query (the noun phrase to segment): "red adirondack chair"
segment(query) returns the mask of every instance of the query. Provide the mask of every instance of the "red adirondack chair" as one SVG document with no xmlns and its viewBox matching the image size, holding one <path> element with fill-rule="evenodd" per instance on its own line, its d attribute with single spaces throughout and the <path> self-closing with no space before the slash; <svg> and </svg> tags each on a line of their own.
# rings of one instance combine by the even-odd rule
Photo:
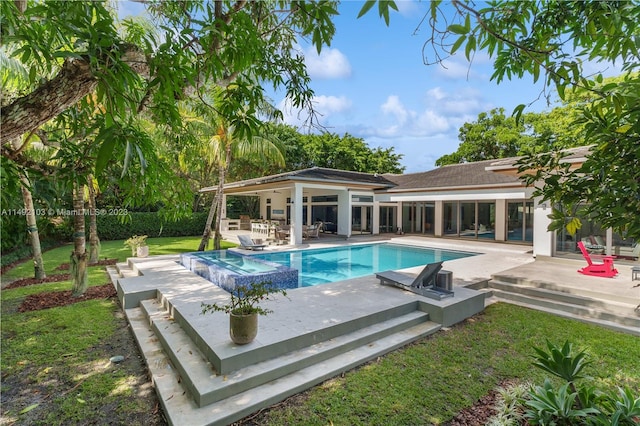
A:
<svg viewBox="0 0 640 426">
<path fill-rule="evenodd" d="M 618 274 L 617 268 L 615 269 L 612 256 L 602 256 L 602 263 L 594 263 L 592 260 L 590 255 L 581 240 L 577 244 L 581 251 L 583 256 L 587 262 L 589 264 L 583 268 L 579 269 L 578 272 L 587 275 L 605 277 L 613 277 Z"/>
</svg>

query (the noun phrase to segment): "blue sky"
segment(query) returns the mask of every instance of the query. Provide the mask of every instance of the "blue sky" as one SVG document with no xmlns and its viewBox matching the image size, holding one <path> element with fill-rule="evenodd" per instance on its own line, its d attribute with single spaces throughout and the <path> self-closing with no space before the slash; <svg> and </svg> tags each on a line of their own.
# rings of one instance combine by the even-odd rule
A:
<svg viewBox="0 0 640 426">
<path fill-rule="evenodd" d="M 392 13 L 389 28 L 373 9 L 361 19 L 356 19 L 363 1 L 348 1 L 341 4 L 339 10 L 341 14 L 336 20 L 337 30 L 332 46 L 318 56 L 312 47 L 303 46 L 316 97 L 316 108 L 322 115 L 322 123 L 328 130 L 341 135 L 345 133 L 362 138 L 372 147 L 393 147 L 396 153 L 403 154 L 402 164 L 408 172 L 429 171 L 440 156 L 454 152 L 459 145 L 458 134 L 462 123 L 476 120 L 479 113 L 503 106 L 509 115 L 518 104 L 531 104 L 530 111 L 540 111 L 548 108 L 545 99 L 538 99 L 543 86 L 539 83 L 535 85 L 530 77 L 517 81 L 504 81 L 499 85 L 491 81 L 492 63 L 485 55 L 477 54 L 471 67 L 462 53 L 446 61 L 445 66 L 424 64 L 422 54 L 429 31 L 426 23 L 416 32 L 428 8 L 428 2 L 398 1 L 399 13 Z M 290 114 L 289 123 L 297 123 L 296 114 Z"/>
<path fill-rule="evenodd" d="M 476 120 L 479 113 L 503 106 L 509 115 L 517 104 L 532 104 L 528 110 L 537 111 L 548 109 L 546 101 L 539 96 L 543 86 L 539 83 L 534 86 L 530 77 L 515 81 L 504 81 L 499 85 L 491 81 L 492 63 L 484 54 L 477 54 L 471 67 L 462 53 L 446 61 L 444 66 L 423 64 L 422 51 L 430 29 L 425 25 L 416 32 L 430 2 L 402 0 L 397 2 L 400 11 L 392 13 L 389 27 L 377 13 L 377 6 L 362 18 L 356 19 L 363 1 L 343 1 L 339 7 L 340 14 L 335 21 L 337 29 L 332 45 L 318 56 L 314 48 L 301 42 L 300 49 L 304 52 L 314 91 L 316 109 L 321 115 L 321 124 L 329 131 L 341 135 L 346 133 L 364 139 L 369 146 L 386 148 L 393 147 L 395 152 L 403 155 L 401 162 L 408 172 L 426 171 L 435 168 L 435 162 L 440 156 L 454 152 L 459 145 L 458 132 L 463 123 Z M 289 110 L 280 94 L 273 93 L 273 101 L 284 110 L 287 124 L 298 125 L 302 124 L 298 112 Z M 121 16 L 141 13 L 141 4 L 122 1 L 119 5 Z"/>
</svg>

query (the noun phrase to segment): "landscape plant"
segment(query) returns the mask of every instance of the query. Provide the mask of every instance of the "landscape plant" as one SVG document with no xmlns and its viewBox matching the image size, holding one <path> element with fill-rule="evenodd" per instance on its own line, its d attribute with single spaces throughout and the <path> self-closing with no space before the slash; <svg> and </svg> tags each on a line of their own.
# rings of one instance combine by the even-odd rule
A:
<svg viewBox="0 0 640 426">
<path fill-rule="evenodd" d="M 273 300 L 274 294 L 280 294 L 286 297 L 287 293 L 285 289 L 279 288 L 270 281 L 262 281 L 260 282 L 247 285 L 237 285 L 230 293 L 230 300 L 226 303 L 215 303 L 209 304 L 202 302 L 202 315 L 211 312 L 223 312 L 228 314 L 241 315 L 249 315 L 253 314 L 266 315 L 274 311 L 260 306 L 260 303 L 269 300 Z"/>
<path fill-rule="evenodd" d="M 135 235 L 125 240 L 124 245 L 128 246 L 131 250 L 132 256 L 136 256 L 138 247 L 142 247 L 147 245 L 146 241 L 148 237 L 147 235 Z"/>
<path fill-rule="evenodd" d="M 640 421 L 640 395 L 636 394 L 628 387 L 618 387 L 617 392 L 604 392 L 589 384 L 576 387 L 575 380 L 587 378 L 582 372 L 590 363 L 586 358 L 586 351 L 573 352 L 571 343 L 567 340 L 561 348 L 547 340 L 547 350 L 535 347 L 536 356 L 533 365 L 564 380 L 564 384 L 556 385 L 546 377 L 542 386 L 533 386 L 523 400 L 525 418 L 533 425 L 581 425 L 588 424 L 601 426 L 618 425 L 637 425 Z"/>
</svg>

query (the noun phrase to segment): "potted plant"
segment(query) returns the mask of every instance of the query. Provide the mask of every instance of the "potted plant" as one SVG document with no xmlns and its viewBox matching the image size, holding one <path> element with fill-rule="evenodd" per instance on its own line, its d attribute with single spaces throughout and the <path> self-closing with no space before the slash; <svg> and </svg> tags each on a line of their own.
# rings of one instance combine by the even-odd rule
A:
<svg viewBox="0 0 640 426">
<path fill-rule="evenodd" d="M 124 244 L 127 246 L 129 246 L 132 252 L 132 256 L 144 257 L 148 256 L 149 249 L 146 243 L 147 235 L 137 236 L 139 235 L 134 235 L 125 241 Z"/>
<path fill-rule="evenodd" d="M 248 285 L 241 285 L 237 286 L 230 292 L 231 300 L 224 304 L 215 303 L 211 304 L 202 303 L 202 314 L 219 311 L 229 314 L 229 328 L 230 336 L 233 342 L 240 345 L 250 343 L 257 336 L 258 315 L 267 315 L 273 311 L 261 307 L 259 303 L 266 300 L 273 300 L 273 295 L 279 293 L 286 297 L 287 295 L 286 290 L 276 287 L 269 281 L 264 281 Z"/>
</svg>

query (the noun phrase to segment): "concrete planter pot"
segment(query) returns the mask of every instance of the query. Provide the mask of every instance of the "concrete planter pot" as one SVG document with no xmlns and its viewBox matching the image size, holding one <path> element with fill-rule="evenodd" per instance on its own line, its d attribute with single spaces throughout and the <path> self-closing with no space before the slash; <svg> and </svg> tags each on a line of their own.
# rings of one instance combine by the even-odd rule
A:
<svg viewBox="0 0 640 426">
<path fill-rule="evenodd" d="M 147 257 L 149 253 L 149 247 L 147 246 L 138 246 L 136 249 L 136 253 L 137 257 Z"/>
<path fill-rule="evenodd" d="M 242 345 L 252 342 L 256 337 L 258 329 L 258 315 L 257 313 L 245 315 L 239 315 L 231 313 L 229 319 L 230 317 L 230 335 L 231 339 L 235 344 Z"/>
</svg>

